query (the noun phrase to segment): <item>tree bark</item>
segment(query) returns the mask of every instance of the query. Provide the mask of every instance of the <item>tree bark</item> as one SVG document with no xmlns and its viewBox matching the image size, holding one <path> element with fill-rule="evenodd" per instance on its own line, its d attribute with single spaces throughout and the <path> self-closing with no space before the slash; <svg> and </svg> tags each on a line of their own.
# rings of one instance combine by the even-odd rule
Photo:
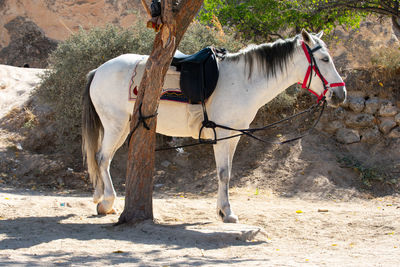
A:
<svg viewBox="0 0 400 267">
<path fill-rule="evenodd" d="M 400 42 L 400 17 L 398 17 L 392 16 L 392 27 L 395 35 Z"/>
<path fill-rule="evenodd" d="M 134 223 L 145 220 L 153 219 L 152 197 L 153 189 L 153 182 L 155 162 L 155 141 L 156 117 L 145 119 L 145 123 L 140 122 L 139 110 L 141 107 L 141 113 L 143 117 L 154 115 L 157 111 L 164 79 L 178 45 L 191 21 L 197 13 L 201 6 L 203 1 L 191 0 L 184 0 L 180 1 L 175 11 L 173 11 L 173 0 L 162 0 L 162 20 L 163 24 L 160 31 L 156 36 L 154 42 L 153 49 L 147 62 L 145 69 L 139 88 L 130 125 L 131 130 L 136 128 L 129 141 L 129 147 L 127 168 L 126 185 L 125 206 L 117 224 L 128 223 Z M 147 125 L 149 129 L 144 128 L 145 124 Z"/>
</svg>

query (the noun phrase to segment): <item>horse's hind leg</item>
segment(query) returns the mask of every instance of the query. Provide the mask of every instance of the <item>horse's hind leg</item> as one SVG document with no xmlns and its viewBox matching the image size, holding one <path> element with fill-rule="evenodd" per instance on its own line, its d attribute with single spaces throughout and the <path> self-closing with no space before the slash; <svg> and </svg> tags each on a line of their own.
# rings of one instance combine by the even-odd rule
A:
<svg viewBox="0 0 400 267">
<path fill-rule="evenodd" d="M 233 157 L 239 138 L 234 138 L 226 141 L 221 141 L 214 146 L 214 153 L 216 162 L 218 181 L 218 189 L 217 212 L 218 216 L 220 216 L 223 221 L 227 223 L 238 223 L 238 218 L 231 209 L 229 201 L 229 181 L 231 176 L 232 162 Z"/>
<path fill-rule="evenodd" d="M 116 213 L 113 207 L 116 196 L 116 193 L 112 181 L 110 173 L 110 167 L 112 159 L 116 151 L 123 143 L 126 138 L 129 128 L 129 124 L 127 119 L 125 125 L 120 127 L 110 127 L 104 128 L 104 135 L 101 148 L 97 156 L 98 165 L 99 165 L 100 174 L 104 184 L 104 194 L 103 199 L 97 206 L 97 210 L 98 214 L 105 214 Z"/>
</svg>

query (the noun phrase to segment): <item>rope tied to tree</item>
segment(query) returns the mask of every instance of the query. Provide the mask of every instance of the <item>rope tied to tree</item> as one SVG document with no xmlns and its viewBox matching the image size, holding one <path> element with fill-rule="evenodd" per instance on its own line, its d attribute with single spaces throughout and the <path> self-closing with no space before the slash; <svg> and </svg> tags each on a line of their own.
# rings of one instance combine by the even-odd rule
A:
<svg viewBox="0 0 400 267">
<path fill-rule="evenodd" d="M 150 130 L 150 128 L 146 121 L 147 120 L 155 117 L 159 114 L 157 112 L 154 114 L 148 116 L 144 116 L 141 109 L 142 109 L 142 103 L 140 103 L 138 111 L 139 112 L 139 116 L 138 121 L 134 128 L 133 128 L 128 136 L 129 146 L 130 144 L 131 138 L 133 134 L 142 123 L 143 127 L 147 130 Z"/>
</svg>

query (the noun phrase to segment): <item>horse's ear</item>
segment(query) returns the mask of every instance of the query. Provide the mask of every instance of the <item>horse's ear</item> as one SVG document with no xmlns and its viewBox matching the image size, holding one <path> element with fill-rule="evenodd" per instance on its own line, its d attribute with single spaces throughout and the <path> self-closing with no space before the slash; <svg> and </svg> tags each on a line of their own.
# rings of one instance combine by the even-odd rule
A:
<svg viewBox="0 0 400 267">
<path fill-rule="evenodd" d="M 301 34 L 304 42 L 310 45 L 311 43 L 311 37 L 309 33 L 304 29 L 302 29 Z"/>
<path fill-rule="evenodd" d="M 316 35 L 319 39 L 321 39 L 324 33 L 325 32 L 321 31 Z"/>
</svg>

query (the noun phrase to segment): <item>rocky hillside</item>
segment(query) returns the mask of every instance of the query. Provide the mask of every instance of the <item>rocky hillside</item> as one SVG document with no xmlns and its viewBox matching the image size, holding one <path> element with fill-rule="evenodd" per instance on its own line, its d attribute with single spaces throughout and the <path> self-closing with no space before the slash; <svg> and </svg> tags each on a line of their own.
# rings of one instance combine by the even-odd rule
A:
<svg viewBox="0 0 400 267">
<path fill-rule="evenodd" d="M 371 63 L 371 58 L 379 49 L 387 47 L 399 47 L 399 42 L 398 38 L 394 32 L 390 19 L 380 19 L 372 17 L 367 20 L 362 22 L 359 29 L 347 30 L 341 27 L 336 27 L 332 40 L 328 41 L 331 54 L 334 58 L 335 64 L 339 71 L 346 69 L 355 69 L 367 67 Z"/>
<path fill-rule="evenodd" d="M 13 0 L 0 0 L 0 63 L 15 66 L 22 66 L 26 64 L 32 67 L 45 67 L 47 64 L 46 60 L 49 52 L 55 48 L 58 41 L 64 40 L 81 28 L 88 29 L 97 26 L 103 26 L 109 23 L 120 25 L 124 27 L 132 25 L 136 20 L 138 15 L 143 11 L 139 0 L 84 0 L 80 1 L 58 0 L 17 1 Z"/>
</svg>

